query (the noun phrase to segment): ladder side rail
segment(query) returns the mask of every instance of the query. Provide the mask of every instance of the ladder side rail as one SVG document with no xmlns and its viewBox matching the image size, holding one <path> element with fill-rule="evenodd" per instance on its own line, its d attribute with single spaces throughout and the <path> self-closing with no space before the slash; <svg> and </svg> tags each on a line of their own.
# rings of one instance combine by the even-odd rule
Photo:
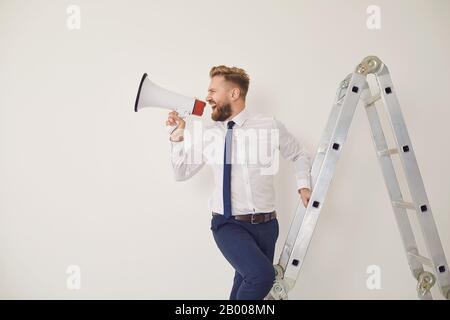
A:
<svg viewBox="0 0 450 320">
<path fill-rule="evenodd" d="M 318 175 L 316 184 L 312 193 L 311 198 L 307 207 L 303 223 L 301 227 L 290 258 L 284 273 L 284 280 L 293 285 L 294 285 L 297 278 L 305 257 L 321 210 L 338 160 L 347 136 L 348 131 L 357 105 L 358 105 L 361 89 L 364 85 L 366 81 L 366 77 L 357 73 L 353 73 L 347 90 L 335 129 L 331 138 L 331 142 L 326 152 L 322 167 Z"/>
<path fill-rule="evenodd" d="M 384 153 L 383 151 L 388 149 L 388 145 L 386 141 L 382 126 L 376 108 L 374 100 L 371 100 L 371 94 L 368 85 L 363 91 L 361 98 L 364 101 L 369 101 L 365 106 L 365 108 L 371 131 L 372 139 L 384 180 L 391 202 L 404 202 L 400 187 L 390 153 Z M 394 215 L 401 238 L 404 249 L 406 253 L 406 257 L 413 277 L 418 280 L 420 274 L 424 272 L 423 265 L 413 256 L 407 253 L 419 254 L 414 234 L 408 215 L 407 209 L 403 207 L 393 206 Z M 430 293 L 418 296 L 422 299 L 427 299 L 431 298 Z"/>
<path fill-rule="evenodd" d="M 402 165 L 413 202 L 415 206 L 419 222 L 427 250 L 434 265 L 434 271 L 437 277 L 437 281 L 445 298 L 450 298 L 450 275 L 448 265 L 433 216 L 415 155 L 407 129 L 400 107 L 396 93 L 387 67 L 383 64 L 381 68 L 375 75 L 381 91 L 380 92 L 389 116 L 389 120 L 394 134 Z"/>
<path fill-rule="evenodd" d="M 342 109 L 342 103 L 352 74 L 349 74 L 340 84 L 337 91 L 335 100 L 329 115 L 328 120 L 323 133 L 315 156 L 313 162 L 311 170 L 311 190 L 313 190 L 321 167 L 333 133 L 335 129 L 339 115 Z M 300 200 L 295 215 L 291 223 L 280 257 L 278 264 L 284 271 L 285 269 L 290 257 L 295 240 L 298 234 L 305 215 L 306 209 Z"/>
</svg>

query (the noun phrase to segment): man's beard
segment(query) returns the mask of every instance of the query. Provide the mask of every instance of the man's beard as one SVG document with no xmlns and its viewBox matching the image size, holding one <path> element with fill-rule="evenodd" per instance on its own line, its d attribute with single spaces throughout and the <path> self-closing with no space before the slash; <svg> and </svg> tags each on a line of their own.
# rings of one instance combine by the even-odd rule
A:
<svg viewBox="0 0 450 320">
<path fill-rule="evenodd" d="M 231 115 L 232 113 L 231 106 L 229 103 L 221 106 L 220 107 L 216 105 L 216 107 L 211 115 L 212 120 L 217 121 L 224 121 L 228 119 Z"/>
</svg>

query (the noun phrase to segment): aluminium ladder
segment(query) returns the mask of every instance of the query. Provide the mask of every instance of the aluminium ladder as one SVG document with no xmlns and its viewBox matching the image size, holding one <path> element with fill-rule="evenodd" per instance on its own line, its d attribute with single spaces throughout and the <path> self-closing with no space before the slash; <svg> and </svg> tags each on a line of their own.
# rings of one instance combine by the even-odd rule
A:
<svg viewBox="0 0 450 320">
<path fill-rule="evenodd" d="M 332 110 L 318 148 L 311 170 L 312 195 L 306 209 L 300 201 L 291 226 L 278 264 L 274 266 L 276 271 L 276 278 L 273 286 L 266 299 L 284 300 L 288 298 L 288 293 L 294 286 L 304 260 L 338 160 L 344 144 L 357 105 L 360 99 L 364 102 L 378 159 L 390 197 L 395 217 L 411 272 L 417 281 L 417 290 L 419 299 L 433 299 L 430 290 L 436 281 L 444 298 L 450 299 L 450 274 L 443 249 L 435 223 L 414 152 L 391 79 L 388 68 L 376 56 L 368 56 L 359 64 L 354 72 L 350 74 L 340 83 Z M 388 147 L 375 104 L 380 98 L 384 102 L 395 138 L 396 148 Z M 413 203 L 404 201 L 393 165 L 392 155 L 399 155 Z M 415 211 L 430 259 L 419 254 L 414 234 L 406 210 Z M 374 74 L 380 91 L 372 97 L 367 80 L 368 74 Z M 424 271 L 424 265 L 428 266 L 434 272 Z"/>
</svg>

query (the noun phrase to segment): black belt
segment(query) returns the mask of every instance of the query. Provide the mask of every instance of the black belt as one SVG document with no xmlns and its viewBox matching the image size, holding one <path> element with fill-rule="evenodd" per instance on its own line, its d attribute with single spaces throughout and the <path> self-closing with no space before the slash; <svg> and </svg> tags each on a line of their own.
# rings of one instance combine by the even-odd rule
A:
<svg viewBox="0 0 450 320">
<path fill-rule="evenodd" d="M 253 224 L 257 224 L 267 222 L 272 220 L 276 218 L 276 211 L 272 211 L 274 212 L 266 213 L 249 214 L 241 215 L 233 215 L 232 218 L 239 221 L 251 222 Z M 221 215 L 221 214 L 213 212 L 212 215 Z"/>
</svg>

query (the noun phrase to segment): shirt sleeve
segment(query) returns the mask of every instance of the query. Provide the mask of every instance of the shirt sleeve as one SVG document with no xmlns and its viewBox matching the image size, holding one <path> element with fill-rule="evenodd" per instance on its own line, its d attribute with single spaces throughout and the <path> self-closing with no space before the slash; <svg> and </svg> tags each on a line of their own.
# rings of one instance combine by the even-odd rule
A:
<svg viewBox="0 0 450 320">
<path fill-rule="evenodd" d="M 174 173 L 174 177 L 176 181 L 183 181 L 188 179 L 195 175 L 204 166 L 205 162 L 202 150 L 192 143 L 187 141 L 184 138 L 180 141 L 174 141 L 171 139 L 173 135 L 169 137 L 170 145 L 170 154 L 171 162 Z M 177 137 L 178 138 L 182 137 L 183 135 L 178 134 Z"/>
<path fill-rule="evenodd" d="M 296 180 L 298 189 L 305 188 L 311 189 L 311 157 L 305 146 L 300 143 L 286 128 L 281 122 L 275 119 L 275 125 L 279 132 L 279 146 L 280 154 L 285 158 L 293 162 L 295 170 Z"/>
</svg>

